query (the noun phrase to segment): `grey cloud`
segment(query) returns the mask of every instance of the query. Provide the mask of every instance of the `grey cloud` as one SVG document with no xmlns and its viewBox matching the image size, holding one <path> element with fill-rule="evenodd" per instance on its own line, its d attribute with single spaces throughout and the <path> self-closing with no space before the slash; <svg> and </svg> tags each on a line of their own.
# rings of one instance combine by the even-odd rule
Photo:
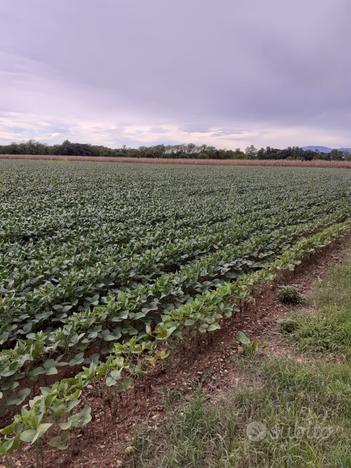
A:
<svg viewBox="0 0 351 468">
<path fill-rule="evenodd" d="M 346 0 L 296 0 L 292 2 L 277 0 L 219 0 L 215 2 L 210 0 L 147 0 L 2 0 L 0 7 L 0 85 L 3 92 L 0 96 L 0 113 L 13 112 L 42 115 L 74 135 L 73 127 L 84 120 L 97 122 L 102 139 L 104 125 L 115 126 L 115 142 L 131 140 L 121 129 L 126 125 L 149 126 L 155 141 L 174 141 L 175 135 L 165 135 L 165 126 L 177 126 L 179 138 L 201 132 L 205 139 L 212 128 L 212 138 L 233 138 L 233 148 L 246 137 L 256 139 L 253 143 L 282 144 L 309 143 L 288 132 L 291 127 L 305 129 L 300 136 L 325 134 L 329 130 L 331 139 L 341 139 L 340 144 L 350 145 L 348 129 L 351 122 L 351 64 L 348 27 L 351 10 L 351 3 Z M 89 142 L 89 131 L 84 135 L 84 124 L 78 135 Z M 135 136 L 145 131 L 136 129 Z"/>
</svg>

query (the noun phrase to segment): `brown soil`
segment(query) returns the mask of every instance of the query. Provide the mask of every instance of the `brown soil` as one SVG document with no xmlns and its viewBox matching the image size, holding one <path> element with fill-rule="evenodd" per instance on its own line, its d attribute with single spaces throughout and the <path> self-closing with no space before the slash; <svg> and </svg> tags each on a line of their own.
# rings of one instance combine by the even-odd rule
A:
<svg viewBox="0 0 351 468">
<path fill-rule="evenodd" d="M 277 285 L 292 283 L 298 285 L 299 289 L 307 298 L 308 306 L 312 307 L 310 296 L 318 283 L 334 265 L 345 260 L 346 256 L 350 255 L 351 235 L 343 239 L 336 241 L 328 247 L 307 259 L 293 272 L 285 273 L 272 284 L 256 292 L 252 300 L 243 305 L 241 312 L 224 322 L 221 329 L 206 338 L 195 339 L 184 342 L 172 356 L 168 363 L 149 372 L 133 389 L 128 391 L 118 403 L 118 408 L 114 415 L 109 405 L 110 401 L 102 396 L 99 385 L 90 386 L 84 397 L 85 402 L 92 406 L 94 420 L 86 428 L 79 430 L 73 435 L 69 448 L 63 452 L 53 450 L 49 447 L 45 449 L 44 467 L 118 467 L 123 465 L 123 460 L 126 449 L 130 444 L 136 429 L 147 420 L 148 425 L 156 429 L 162 420 L 165 410 L 165 399 L 173 394 L 179 394 L 182 400 L 190 398 L 200 384 L 213 399 L 219 398 L 229 389 L 243 383 L 246 377 L 243 373 L 242 366 L 237 365 L 238 357 L 242 351 L 236 339 L 237 330 L 242 330 L 246 335 L 259 340 L 259 353 L 285 355 L 290 352 L 283 342 L 278 332 L 277 319 L 282 318 L 292 311 L 291 306 L 282 305 L 277 298 Z M 35 452 L 28 446 L 10 460 L 15 466 L 22 467 L 34 466 Z"/>
<path fill-rule="evenodd" d="M 51 160 L 80 161 L 126 163 L 168 164 L 185 165 L 212 165 L 235 166 L 264 166 L 305 167 L 328 168 L 351 168 L 351 161 L 310 161 L 288 160 L 227 160 L 205 159 L 183 159 L 143 158 L 121 157 L 102 157 L 80 156 L 28 155 L 0 155 L 0 159 L 25 160 Z"/>
</svg>

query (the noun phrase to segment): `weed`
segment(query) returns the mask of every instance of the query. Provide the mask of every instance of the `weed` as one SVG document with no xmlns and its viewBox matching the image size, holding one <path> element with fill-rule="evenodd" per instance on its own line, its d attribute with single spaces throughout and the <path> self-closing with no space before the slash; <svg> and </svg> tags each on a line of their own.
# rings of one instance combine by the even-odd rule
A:
<svg viewBox="0 0 351 468">
<path fill-rule="evenodd" d="M 287 304 L 301 304 L 303 301 L 303 297 L 300 293 L 297 287 L 293 285 L 287 285 L 279 287 L 278 297 L 281 302 Z"/>
</svg>

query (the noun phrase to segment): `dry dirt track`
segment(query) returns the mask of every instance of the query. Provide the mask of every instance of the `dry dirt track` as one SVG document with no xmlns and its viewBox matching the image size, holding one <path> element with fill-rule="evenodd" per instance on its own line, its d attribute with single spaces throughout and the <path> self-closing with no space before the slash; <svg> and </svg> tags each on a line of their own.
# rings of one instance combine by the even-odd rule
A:
<svg viewBox="0 0 351 468">
<path fill-rule="evenodd" d="M 173 159 L 151 158 L 114 157 L 101 157 L 79 156 L 51 156 L 45 155 L 41 156 L 37 155 L 0 155 L 0 159 L 43 160 L 85 161 L 106 162 L 127 163 L 169 164 L 194 165 L 213 165 L 236 166 L 274 166 L 297 167 L 337 168 L 347 168 L 351 169 L 351 161 L 310 161 L 288 160 L 226 160 L 204 159 Z"/>
</svg>

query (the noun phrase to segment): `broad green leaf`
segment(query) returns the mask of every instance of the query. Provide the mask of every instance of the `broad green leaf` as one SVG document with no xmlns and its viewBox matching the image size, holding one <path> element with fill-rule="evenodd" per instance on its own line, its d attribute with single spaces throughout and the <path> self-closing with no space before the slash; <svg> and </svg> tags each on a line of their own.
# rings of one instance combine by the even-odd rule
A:
<svg viewBox="0 0 351 468">
<path fill-rule="evenodd" d="M 41 423 L 36 429 L 36 433 L 32 441 L 32 443 L 33 443 L 44 435 L 52 425 L 52 423 Z"/>
<path fill-rule="evenodd" d="M 219 324 L 218 323 L 214 323 L 209 325 L 207 330 L 210 332 L 217 330 L 221 328 Z"/>
<path fill-rule="evenodd" d="M 90 422 L 92 418 L 91 413 L 91 407 L 87 406 L 78 413 L 74 415 L 69 418 L 69 422 L 71 423 L 71 427 L 82 427 L 89 423 Z"/>
<path fill-rule="evenodd" d="M 20 405 L 27 397 L 31 392 L 32 391 L 28 388 L 23 388 L 25 389 L 20 390 L 17 394 L 9 398 L 6 403 L 8 405 L 6 406 L 16 405 Z"/>
<path fill-rule="evenodd" d="M 237 334 L 237 338 L 239 342 L 243 345 L 250 345 L 251 341 L 242 331 L 238 331 Z"/>
<path fill-rule="evenodd" d="M 32 443 L 33 442 L 37 432 L 35 429 L 29 429 L 20 433 L 20 439 L 24 442 L 28 443 Z"/>
<path fill-rule="evenodd" d="M 68 366 L 73 366 L 81 364 L 84 362 L 84 353 L 78 353 L 78 354 L 74 356 L 75 357 L 71 359 L 68 364 L 70 365 Z"/>
<path fill-rule="evenodd" d="M 65 450 L 68 446 L 69 442 L 70 434 L 67 430 L 59 435 L 53 437 L 48 441 L 49 445 L 53 447 L 61 450 Z"/>
</svg>

